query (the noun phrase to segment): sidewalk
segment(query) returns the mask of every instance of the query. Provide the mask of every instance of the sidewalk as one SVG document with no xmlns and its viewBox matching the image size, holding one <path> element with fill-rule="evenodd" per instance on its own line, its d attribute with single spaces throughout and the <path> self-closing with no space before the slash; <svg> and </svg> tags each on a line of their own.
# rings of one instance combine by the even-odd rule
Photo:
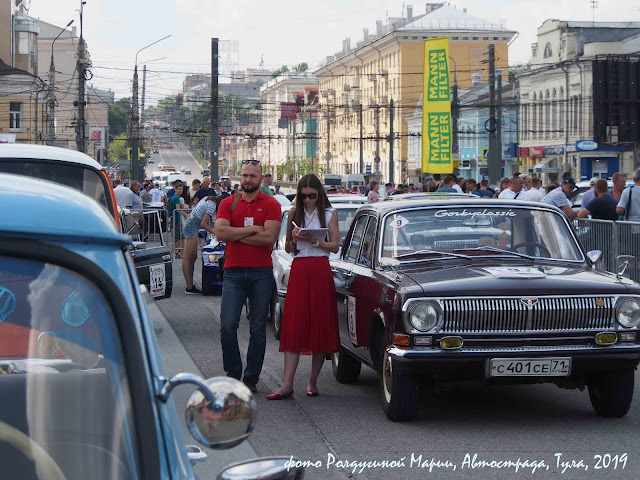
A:
<svg viewBox="0 0 640 480">
<path fill-rule="evenodd" d="M 156 327 L 163 328 L 157 339 L 166 372 L 169 377 L 178 373 L 186 372 L 202 375 L 169 323 L 163 316 Z M 230 450 L 213 450 L 208 448 L 204 449 L 208 456 L 205 462 L 197 464 L 192 468 L 200 480 L 215 480 L 219 472 L 226 466 L 230 464 L 247 460 L 258 457 L 250 442 L 251 436 L 249 440 Z M 186 427 L 184 413 L 187 402 L 195 387 L 188 385 L 175 389 L 172 394 L 182 429 L 184 440 L 187 445 L 198 444 Z M 174 266 L 174 287 L 183 292 L 185 286 L 184 279 L 182 275 L 180 261 L 175 261 Z M 161 302 L 171 301 L 170 299 Z"/>
</svg>

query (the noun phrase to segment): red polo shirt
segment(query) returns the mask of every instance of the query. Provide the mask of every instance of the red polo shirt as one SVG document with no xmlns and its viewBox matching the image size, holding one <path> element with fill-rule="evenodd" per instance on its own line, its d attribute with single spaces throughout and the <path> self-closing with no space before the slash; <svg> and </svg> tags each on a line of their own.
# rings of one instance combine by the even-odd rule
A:
<svg viewBox="0 0 640 480">
<path fill-rule="evenodd" d="M 241 197 L 232 215 L 231 206 L 235 196 L 231 196 L 225 199 L 220 203 L 217 215 L 218 219 L 222 218 L 228 220 L 232 227 L 244 227 L 246 217 L 253 217 L 253 225 L 264 226 L 266 221 L 271 220 L 282 222 L 282 217 L 280 203 L 272 197 L 260 192 L 251 203 Z M 272 261 L 271 257 L 272 245 L 258 247 L 235 241 L 228 241 L 226 245 L 226 256 L 224 268 L 243 267 L 267 267 L 272 268 Z"/>
</svg>

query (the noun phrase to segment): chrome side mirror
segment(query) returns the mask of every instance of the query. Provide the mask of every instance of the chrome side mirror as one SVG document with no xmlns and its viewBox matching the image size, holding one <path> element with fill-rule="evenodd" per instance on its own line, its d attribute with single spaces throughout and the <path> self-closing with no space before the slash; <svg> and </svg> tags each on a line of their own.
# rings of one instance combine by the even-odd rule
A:
<svg viewBox="0 0 640 480">
<path fill-rule="evenodd" d="M 162 401 L 167 401 L 171 392 L 175 387 L 187 383 L 195 384 L 198 388 L 189 398 L 185 411 L 186 424 L 193 437 L 204 446 L 215 449 L 226 449 L 234 447 L 243 442 L 254 428 L 256 419 L 256 403 L 250 390 L 240 381 L 227 377 L 217 377 L 204 380 L 197 375 L 182 373 L 174 376 L 170 379 L 157 379 L 162 382 L 160 392 L 156 396 Z"/>
<path fill-rule="evenodd" d="M 303 466 L 297 466 L 300 462 L 294 457 L 267 457 L 258 459 L 232 465 L 226 468 L 217 476 L 217 480 L 253 480 L 257 479 L 282 480 L 296 480 L 302 477 L 304 470 Z"/>
<path fill-rule="evenodd" d="M 601 250 L 594 250 L 592 251 L 587 252 L 587 255 L 590 260 L 594 265 L 598 265 L 602 260 L 603 255 Z"/>
<path fill-rule="evenodd" d="M 636 257 L 629 255 L 619 255 L 616 259 L 616 269 L 618 272 L 616 276 L 619 280 L 622 278 L 626 271 L 636 266 Z"/>
</svg>

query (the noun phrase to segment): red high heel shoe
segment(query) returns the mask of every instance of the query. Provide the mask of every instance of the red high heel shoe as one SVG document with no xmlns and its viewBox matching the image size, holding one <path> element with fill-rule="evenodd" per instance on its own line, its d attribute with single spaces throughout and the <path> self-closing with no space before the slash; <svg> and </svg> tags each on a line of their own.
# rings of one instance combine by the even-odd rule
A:
<svg viewBox="0 0 640 480">
<path fill-rule="evenodd" d="M 306 393 L 307 396 L 312 397 L 317 397 L 319 395 L 319 391 L 307 390 Z"/>
<path fill-rule="evenodd" d="M 288 399 L 292 399 L 294 394 L 293 390 L 287 394 L 283 395 L 284 394 L 274 393 L 270 394 L 265 397 L 268 400 L 277 400 Z"/>
</svg>

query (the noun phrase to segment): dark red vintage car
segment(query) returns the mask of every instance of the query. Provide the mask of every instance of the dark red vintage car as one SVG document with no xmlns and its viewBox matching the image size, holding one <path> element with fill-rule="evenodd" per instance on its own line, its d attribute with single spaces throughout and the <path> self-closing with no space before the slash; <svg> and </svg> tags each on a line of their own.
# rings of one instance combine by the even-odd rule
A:
<svg viewBox="0 0 640 480">
<path fill-rule="evenodd" d="M 631 404 L 634 387 L 634 370 L 639 362 L 640 286 L 622 275 L 634 261 L 633 257 L 620 257 L 621 275 L 597 270 L 602 252 L 585 252 L 566 217 L 557 208 L 531 202 L 454 198 L 383 202 L 360 207 L 343 244 L 341 257 L 331 261 L 336 286 L 342 351 L 333 356 L 333 372 L 339 383 L 357 382 L 362 362 L 378 371 L 380 377 L 382 408 L 393 422 L 411 419 L 418 408 L 418 383 L 434 386 L 449 382 L 475 380 L 489 384 L 553 383 L 563 388 L 587 388 L 596 414 L 607 417 L 625 416 Z"/>
</svg>

